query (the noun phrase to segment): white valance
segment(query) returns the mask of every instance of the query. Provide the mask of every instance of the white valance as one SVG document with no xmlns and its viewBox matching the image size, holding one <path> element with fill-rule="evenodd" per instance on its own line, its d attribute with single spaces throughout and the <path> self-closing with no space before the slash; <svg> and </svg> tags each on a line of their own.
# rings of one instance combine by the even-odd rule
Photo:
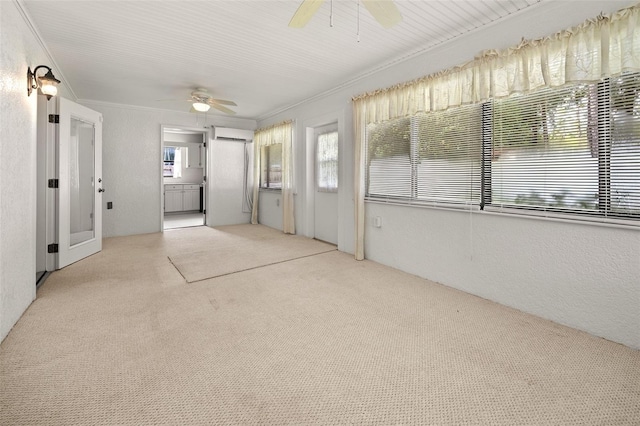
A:
<svg viewBox="0 0 640 426">
<path fill-rule="evenodd" d="M 640 71 L 640 17 L 640 6 L 636 5 L 609 16 L 601 15 L 576 27 L 539 40 L 523 41 L 517 46 L 500 51 L 492 50 L 484 52 L 477 58 L 463 65 L 399 85 L 354 97 L 354 104 L 363 109 L 365 123 L 379 122 L 422 112 L 442 110 L 452 107 L 531 91 L 541 87 L 555 87 L 574 82 L 592 82 L 627 71 Z"/>
</svg>

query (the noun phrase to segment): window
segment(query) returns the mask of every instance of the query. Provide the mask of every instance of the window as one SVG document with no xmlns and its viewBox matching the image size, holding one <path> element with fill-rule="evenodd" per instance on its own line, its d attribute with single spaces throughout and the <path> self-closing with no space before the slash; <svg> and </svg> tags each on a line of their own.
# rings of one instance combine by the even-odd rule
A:
<svg viewBox="0 0 640 426">
<path fill-rule="evenodd" d="M 163 164 L 163 177 L 176 178 L 180 178 L 182 175 L 182 148 L 176 147 L 164 147 Z"/>
<path fill-rule="evenodd" d="M 367 127 L 366 197 L 370 200 L 389 199 L 402 203 L 445 204 L 473 204 L 485 208 L 508 208 L 515 212 L 549 211 L 584 216 L 615 217 L 640 219 L 640 73 L 627 73 L 595 84 L 576 84 L 559 88 L 549 88 L 486 102 L 372 124 Z"/>
<path fill-rule="evenodd" d="M 260 184 L 261 188 L 280 189 L 282 188 L 282 143 L 274 144 L 261 147 L 261 162 L 262 168 L 260 176 Z"/>
<path fill-rule="evenodd" d="M 428 114 L 422 113 L 410 118 L 403 118 L 367 126 L 367 195 L 370 199 L 374 198 L 395 199 L 401 201 L 415 203 L 462 204 L 479 203 L 480 197 L 481 144 L 482 136 L 482 105 L 471 105 Z"/>
<path fill-rule="evenodd" d="M 175 151 L 175 147 L 164 147 L 163 170 L 163 177 L 173 177 L 174 165 Z"/>
<path fill-rule="evenodd" d="M 317 190 L 325 192 L 337 192 L 338 188 L 338 133 L 336 129 L 331 131 L 320 133 L 317 138 L 316 147 L 316 180 Z"/>
<path fill-rule="evenodd" d="M 553 211 L 595 216 L 640 217 L 640 107 L 638 95 L 640 91 L 640 74 L 626 74 L 616 78 L 607 79 L 597 84 L 584 84 L 556 89 L 545 89 L 529 94 L 494 101 L 492 107 L 492 152 L 486 163 L 491 177 L 491 189 L 484 196 L 488 205 L 521 209 Z"/>
</svg>

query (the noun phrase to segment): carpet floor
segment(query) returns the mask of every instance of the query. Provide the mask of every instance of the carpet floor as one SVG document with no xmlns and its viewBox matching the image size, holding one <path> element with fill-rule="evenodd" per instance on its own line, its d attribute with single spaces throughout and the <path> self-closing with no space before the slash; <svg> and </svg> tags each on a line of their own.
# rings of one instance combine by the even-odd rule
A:
<svg viewBox="0 0 640 426">
<path fill-rule="evenodd" d="M 640 352 L 369 261 L 354 261 L 352 256 L 333 250 L 188 283 L 168 257 L 211 249 L 202 245 L 206 240 L 221 251 L 243 239 L 257 239 L 274 232 L 263 226 L 249 226 L 212 228 L 200 227 L 154 234 L 105 239 L 102 252 L 53 273 L 38 291 L 38 297 L 0 346 L 0 425 L 346 425 L 639 425 L 640 413 Z"/>
</svg>

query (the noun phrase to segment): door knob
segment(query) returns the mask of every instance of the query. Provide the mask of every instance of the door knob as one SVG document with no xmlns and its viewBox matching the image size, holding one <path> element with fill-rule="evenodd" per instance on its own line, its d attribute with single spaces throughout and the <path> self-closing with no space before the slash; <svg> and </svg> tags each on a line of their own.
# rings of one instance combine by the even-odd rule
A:
<svg viewBox="0 0 640 426">
<path fill-rule="evenodd" d="M 104 192 L 106 191 L 102 188 L 99 188 L 98 191 L 100 193 Z"/>
</svg>

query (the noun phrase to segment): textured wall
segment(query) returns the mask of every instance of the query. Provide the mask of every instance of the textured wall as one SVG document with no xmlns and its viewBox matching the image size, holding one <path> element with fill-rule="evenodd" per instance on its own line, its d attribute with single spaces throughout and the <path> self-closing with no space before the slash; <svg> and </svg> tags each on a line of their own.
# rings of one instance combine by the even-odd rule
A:
<svg viewBox="0 0 640 426">
<path fill-rule="evenodd" d="M 204 128 L 205 124 L 200 116 L 193 114 L 166 111 L 84 101 L 84 105 L 103 113 L 103 176 L 106 192 L 103 199 L 103 236 L 108 237 L 157 232 L 161 231 L 161 126 L 166 125 L 193 128 Z M 245 129 L 254 129 L 256 122 L 252 120 L 221 117 L 209 121 L 205 125 L 215 125 Z M 235 182 L 238 201 L 242 198 L 242 183 Z M 216 174 L 220 170 L 214 168 L 210 177 L 213 183 L 211 190 L 215 188 Z M 235 205 L 229 206 L 221 204 L 219 209 L 236 209 Z M 106 210 L 107 201 L 113 201 L 113 209 Z M 242 223 L 248 221 L 241 218 L 235 223 Z M 218 161 L 224 162 L 223 158 Z"/>
<path fill-rule="evenodd" d="M 35 297 L 36 254 L 35 250 L 36 232 L 36 134 L 37 95 L 26 96 L 26 76 L 27 66 L 33 68 L 42 64 L 53 66 L 43 50 L 14 2 L 0 1 L 0 161 L 2 165 L 0 169 L 0 340 L 4 338 Z M 60 93 L 68 96 L 64 83 L 59 88 Z M 60 78 L 59 72 L 54 68 L 54 74 Z"/>
<path fill-rule="evenodd" d="M 367 215 L 365 253 L 369 259 L 550 319 L 635 348 L 640 348 L 640 236 L 640 230 L 631 230 L 588 224 L 573 224 L 536 218 L 517 217 L 480 212 L 475 213 L 395 206 L 371 203 L 366 206 Z M 382 218 L 382 228 L 375 228 L 371 222 L 378 216 Z"/>
</svg>

